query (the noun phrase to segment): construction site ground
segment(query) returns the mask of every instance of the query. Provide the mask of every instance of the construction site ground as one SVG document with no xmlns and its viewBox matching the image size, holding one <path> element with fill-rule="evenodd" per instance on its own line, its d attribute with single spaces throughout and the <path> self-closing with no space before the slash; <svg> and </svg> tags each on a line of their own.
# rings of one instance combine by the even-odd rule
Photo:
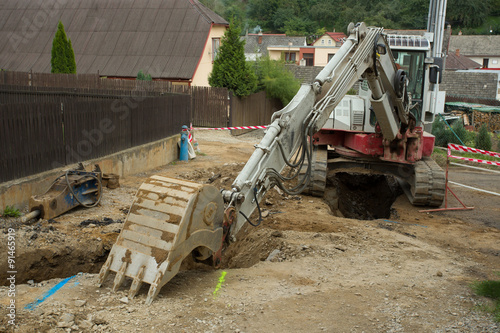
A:
<svg viewBox="0 0 500 333">
<path fill-rule="evenodd" d="M 500 327 L 483 308 L 491 302 L 474 294 L 469 286 L 476 280 L 500 279 L 500 197 L 453 186 L 454 193 L 475 210 L 422 213 L 401 193 L 392 206 L 389 217 L 362 221 L 338 216 L 323 199 L 304 195 L 288 196 L 272 188 L 263 204 L 264 220 L 258 228 L 246 225 L 223 255 L 223 268 L 218 271 L 187 258 L 180 273 L 164 287 L 151 306 L 144 305 L 149 285 L 145 285 L 133 300 L 126 297 L 130 281 L 126 281 L 117 293 L 111 293 L 113 273 L 101 288 L 97 288 L 97 274 L 121 229 L 137 188 L 148 176 L 156 174 L 202 182 L 214 179 L 214 186 L 228 189 L 263 135 L 258 131 L 235 138 L 225 132 L 201 131 L 195 134 L 202 153 L 188 162 L 175 162 L 150 172 L 120 179 L 121 187 L 112 190 L 105 187 L 101 206 L 87 209 L 79 208 L 52 220 L 40 220 L 24 224 L 13 218 L 0 220 L 1 242 L 0 332 L 332 332 L 500 332 Z M 499 174 L 454 167 L 450 173 L 451 180 L 500 193 Z M 15 231 L 15 298 L 8 294 L 14 289 L 8 284 L 7 243 L 10 227 Z M 8 305 L 15 299 L 15 318 L 13 322 Z M 371 199 L 375 204 L 383 197 L 375 193 Z M 460 206 L 453 198 L 448 206 Z M 65 283 L 61 288 L 54 292 L 54 286 Z"/>
</svg>

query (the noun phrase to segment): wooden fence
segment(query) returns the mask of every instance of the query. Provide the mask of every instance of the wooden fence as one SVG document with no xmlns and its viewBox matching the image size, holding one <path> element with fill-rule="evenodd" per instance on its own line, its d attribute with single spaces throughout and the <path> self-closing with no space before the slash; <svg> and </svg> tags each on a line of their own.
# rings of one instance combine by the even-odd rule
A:
<svg viewBox="0 0 500 333">
<path fill-rule="evenodd" d="M 119 90 L 79 88 L 72 88 L 29 86 L 16 86 L 0 84 L 0 104 L 33 103 L 65 103 L 73 101 L 90 101 L 117 100 L 126 98 L 141 99 L 147 97 L 155 97 L 164 96 L 165 92 L 154 90 Z M 191 87 L 181 94 L 190 95 L 190 121 L 194 126 L 205 127 L 224 127 L 229 125 L 229 96 L 227 88 Z"/>
<path fill-rule="evenodd" d="M 280 103 L 266 98 L 265 93 L 261 92 L 245 98 L 232 97 L 225 88 L 191 87 L 185 93 L 175 93 L 158 90 L 158 85 L 143 89 L 123 89 L 113 90 L 102 88 L 76 88 L 68 86 L 63 87 L 52 87 L 31 85 L 19 85 L 15 86 L 3 83 L 21 79 L 17 77 L 5 79 L 7 72 L 0 72 L 0 182 L 11 180 L 70 164 L 104 156 L 125 149 L 164 138 L 180 132 L 181 127 L 190 123 L 197 127 L 219 127 L 269 124 L 272 113 L 281 107 Z M 92 77 L 83 76 L 80 82 L 92 82 Z M 246 131 L 232 131 L 236 136 Z M 129 87 L 124 83 L 122 88 Z M 22 74 L 8 74 L 13 76 Z"/>
<path fill-rule="evenodd" d="M 62 123 L 63 119 L 59 104 L 32 104 L 0 105 L 0 182 L 6 181 L 45 171 L 65 163 L 65 155 L 63 131 Z"/>
<path fill-rule="evenodd" d="M 24 72 L 0 71 L 0 84 L 22 86 L 45 87 L 61 87 L 83 89 L 125 90 L 137 90 L 165 92 L 187 93 L 189 89 L 188 85 L 180 85 L 167 81 L 146 81 L 131 79 L 110 79 L 102 77 L 98 74 L 62 74 L 42 73 Z"/>
<path fill-rule="evenodd" d="M 139 101 L 132 98 L 98 101 L 77 101 L 62 103 L 44 103 L 0 104 L 0 182 L 6 181 L 26 176 L 69 164 L 103 156 L 138 145 L 162 139 L 180 132 L 182 125 L 189 123 L 190 95 L 170 94 L 160 97 L 149 97 Z"/>
<path fill-rule="evenodd" d="M 282 108 L 281 102 L 277 99 L 270 99 L 266 98 L 266 93 L 262 91 L 247 97 L 239 98 L 231 95 L 231 126 L 249 126 L 266 125 L 270 124 L 272 114 Z M 231 134 L 236 135 L 240 135 L 253 130 L 232 130 Z"/>
<path fill-rule="evenodd" d="M 225 127 L 229 125 L 230 116 L 229 115 L 229 94 L 227 88 L 195 87 L 191 91 L 192 99 L 192 111 L 191 116 L 193 125 L 200 127 Z"/>
</svg>

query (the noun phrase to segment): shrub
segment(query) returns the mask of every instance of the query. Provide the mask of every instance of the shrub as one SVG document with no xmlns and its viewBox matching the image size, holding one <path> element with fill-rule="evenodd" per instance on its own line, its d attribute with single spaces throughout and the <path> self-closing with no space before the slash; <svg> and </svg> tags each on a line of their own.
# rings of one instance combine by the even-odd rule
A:
<svg viewBox="0 0 500 333">
<path fill-rule="evenodd" d="M 6 217 L 17 217 L 21 216 L 21 214 L 19 210 L 15 208 L 10 206 L 6 206 L 6 207 L 3 212 L 2 215 Z"/>
<path fill-rule="evenodd" d="M 436 117 L 433 123 L 431 132 L 435 137 L 435 145 L 437 146 L 446 147 L 448 143 L 453 135 L 449 129 L 448 130 L 447 126 L 441 118 Z"/>
<path fill-rule="evenodd" d="M 137 75 L 137 80 L 150 81 L 152 81 L 152 78 L 150 74 L 146 74 L 141 70 L 140 70 Z"/>
<path fill-rule="evenodd" d="M 468 132 L 464 127 L 462 122 L 460 118 L 459 120 L 455 121 L 452 126 L 452 129 L 454 133 L 450 138 L 450 142 L 452 143 L 459 144 L 464 144 L 464 146 L 466 141 L 467 143 L 468 137 Z"/>
<path fill-rule="evenodd" d="M 492 148 L 492 142 L 491 137 L 488 131 L 486 124 L 483 124 L 480 129 L 476 137 L 475 142 L 475 148 L 486 150 L 491 150 Z"/>
<path fill-rule="evenodd" d="M 287 69 L 282 61 L 278 61 L 272 60 L 268 57 L 263 57 L 254 62 L 253 66 L 258 80 L 258 90 L 262 90 L 266 91 L 266 96 L 280 99 L 283 105 L 287 105 L 293 98 L 299 89 L 300 87 L 300 81 L 294 77 L 293 73 Z"/>
</svg>

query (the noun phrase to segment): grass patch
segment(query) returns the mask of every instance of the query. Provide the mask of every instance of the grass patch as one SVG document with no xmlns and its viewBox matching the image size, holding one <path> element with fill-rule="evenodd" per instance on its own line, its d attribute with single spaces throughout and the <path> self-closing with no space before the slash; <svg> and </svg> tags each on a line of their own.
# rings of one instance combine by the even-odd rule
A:
<svg viewBox="0 0 500 333">
<path fill-rule="evenodd" d="M 494 306 L 481 306 L 482 309 L 493 314 L 495 321 L 500 322 L 500 281 L 487 280 L 485 281 L 478 281 L 472 284 L 472 288 L 474 292 L 478 295 L 490 298 L 494 301 Z"/>
<path fill-rule="evenodd" d="M 22 215 L 19 209 L 17 209 L 11 206 L 6 206 L 2 213 L 2 216 L 7 217 L 19 217 Z"/>
</svg>

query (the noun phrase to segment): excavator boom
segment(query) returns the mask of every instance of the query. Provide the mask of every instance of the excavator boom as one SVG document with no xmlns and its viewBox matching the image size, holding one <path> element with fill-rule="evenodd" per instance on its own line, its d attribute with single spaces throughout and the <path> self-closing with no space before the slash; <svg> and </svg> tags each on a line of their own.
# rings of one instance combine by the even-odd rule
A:
<svg viewBox="0 0 500 333">
<path fill-rule="evenodd" d="M 348 29 L 349 37 L 332 59 L 311 84 L 302 85 L 295 97 L 286 107 L 274 114 L 265 135 L 229 190 L 220 191 L 210 185 L 202 185 L 191 182 L 157 176 L 151 177 L 140 187 L 121 233 L 100 273 L 99 284 L 103 283 L 111 271 L 116 273 L 112 290 L 117 290 L 127 276 L 132 279 L 129 296 L 134 297 L 143 282 L 148 283 L 150 287 L 146 303 L 151 303 L 163 285 L 176 275 L 183 259 L 191 253 L 197 261 L 211 261 L 216 267 L 220 262 L 220 254 L 228 234 L 235 235 L 247 221 L 254 225 L 249 218 L 268 190 L 276 186 L 289 194 L 299 194 L 310 184 L 313 146 L 313 135 L 322 128 L 331 113 L 355 82 L 362 78 L 366 79 L 372 92 L 371 102 L 385 141 L 392 142 L 411 124 L 409 109 L 411 99 L 406 90 L 407 81 L 404 71 L 397 69 L 382 28 L 367 27 L 363 22 L 357 25 L 351 24 Z M 284 184 L 296 178 L 296 184 L 289 188 Z M 287 175 L 281 174 L 285 166 L 291 170 Z M 304 166 L 306 171 L 301 173 L 304 177 L 297 177 Z"/>
</svg>

